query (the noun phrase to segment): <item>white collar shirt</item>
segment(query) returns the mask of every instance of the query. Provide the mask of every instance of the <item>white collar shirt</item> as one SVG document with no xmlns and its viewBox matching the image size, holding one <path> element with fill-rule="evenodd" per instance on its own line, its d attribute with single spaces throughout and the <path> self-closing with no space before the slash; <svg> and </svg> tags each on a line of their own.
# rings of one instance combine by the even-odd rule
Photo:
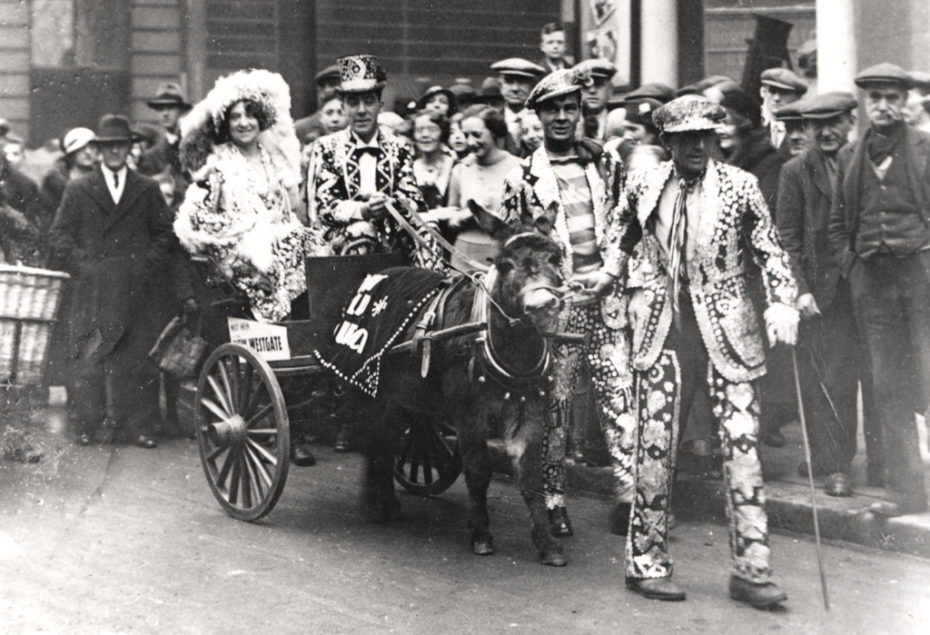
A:
<svg viewBox="0 0 930 635">
<path fill-rule="evenodd" d="M 359 183 L 359 194 L 365 196 L 370 196 L 377 192 L 376 180 L 377 162 L 377 156 L 369 151 L 358 155 Z M 377 132 L 368 142 L 363 141 L 356 135 L 352 132 L 352 139 L 354 143 L 354 150 L 365 148 L 372 148 L 380 151 Z"/>
<path fill-rule="evenodd" d="M 119 170 L 114 172 L 104 165 L 101 165 L 101 169 L 110 194 L 114 204 L 118 204 L 121 198 L 125 188 L 126 180 L 128 173 L 128 169 L 125 165 Z"/>
</svg>

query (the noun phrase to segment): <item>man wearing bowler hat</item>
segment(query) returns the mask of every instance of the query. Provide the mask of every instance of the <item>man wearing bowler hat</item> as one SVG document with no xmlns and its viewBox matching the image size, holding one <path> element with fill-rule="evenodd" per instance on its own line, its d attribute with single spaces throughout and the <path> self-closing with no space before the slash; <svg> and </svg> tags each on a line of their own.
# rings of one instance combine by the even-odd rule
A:
<svg viewBox="0 0 930 635">
<path fill-rule="evenodd" d="M 672 158 L 652 169 L 632 175 L 617 210 L 622 254 L 638 253 L 620 264 L 628 266 L 628 277 L 620 280 L 631 293 L 630 312 L 633 329 L 632 363 L 636 380 L 635 493 L 626 551 L 626 583 L 630 589 L 651 600 L 683 600 L 686 594 L 671 580 L 673 565 L 668 542 L 669 509 L 681 421 L 686 421 L 698 390 L 709 396 L 720 431 L 731 558 L 730 597 L 763 609 L 783 602 L 787 595 L 771 581 L 769 540 L 759 448 L 760 399 L 756 380 L 765 374 L 765 352 L 754 305 L 748 291 L 750 267 L 759 268 L 767 302 L 763 320 L 771 342 L 794 345 L 798 321 L 795 281 L 755 177 L 741 169 L 708 159 L 726 110 L 704 97 L 688 94 L 658 108 L 652 117 Z"/>
<path fill-rule="evenodd" d="M 802 321 L 800 332 L 799 366 L 802 373 L 802 389 L 811 447 L 811 469 L 814 475 L 827 477 L 824 489 L 830 496 L 851 496 L 852 490 L 849 469 L 856 452 L 857 412 L 857 389 L 861 380 L 863 390 L 864 418 L 869 480 L 872 485 L 881 485 L 882 452 L 873 429 L 871 378 L 865 358 L 863 343 L 856 325 L 849 282 L 842 276 L 831 256 L 827 230 L 837 170 L 837 158 L 855 124 L 856 98 L 848 92 L 829 92 L 801 102 L 800 113 L 812 139 L 811 147 L 784 165 L 779 178 L 776 222 L 799 288 L 798 307 Z M 801 464 L 798 471 L 806 475 L 807 467 Z"/>
<path fill-rule="evenodd" d="M 127 118 L 117 115 L 104 115 L 98 127 L 96 141 L 104 161 L 89 174 L 69 181 L 49 234 L 54 258 L 72 274 L 73 301 L 68 321 L 71 331 L 71 357 L 77 365 L 72 391 L 79 444 L 93 443 L 95 433 L 107 438 L 118 432 L 120 439 L 143 448 L 155 448 L 150 430 L 158 415 L 156 367 L 146 357 L 158 334 L 152 309 L 147 305 L 159 276 L 164 274 L 173 239 L 163 197 L 156 181 L 128 169 L 126 162 L 134 137 Z"/>
<path fill-rule="evenodd" d="M 490 68 L 498 73 L 503 98 L 505 102 L 504 115 L 508 130 L 508 136 L 505 142 L 505 149 L 516 156 L 520 155 L 521 127 L 521 121 L 519 115 L 524 108 L 525 102 L 536 83 L 546 72 L 544 68 L 523 58 L 508 58 L 492 64 Z"/>
<path fill-rule="evenodd" d="M 930 269 L 930 135 L 906 125 L 903 113 L 911 83 L 910 75 L 894 64 L 882 63 L 861 71 L 854 81 L 863 90 L 865 110 L 871 123 L 859 140 L 840 151 L 837 162 L 837 175 L 829 221 L 829 239 L 839 274 L 849 281 L 856 316 L 868 348 L 872 372 L 876 416 L 880 424 L 886 452 L 888 499 L 873 504 L 872 511 L 883 514 L 920 513 L 928 507 L 914 413 L 926 407 L 930 393 Z"/>
<path fill-rule="evenodd" d="M 191 109 L 191 104 L 187 102 L 185 94 L 180 85 L 174 82 L 166 82 L 159 86 L 154 97 L 147 101 L 147 105 L 157 113 L 161 135 L 152 146 L 143 152 L 138 161 L 138 169 L 141 174 L 152 175 L 163 173 L 170 174 L 176 181 L 175 191 L 183 195 L 189 180 L 180 163 L 179 154 L 179 145 L 180 141 L 179 124 L 181 117 Z"/>
</svg>

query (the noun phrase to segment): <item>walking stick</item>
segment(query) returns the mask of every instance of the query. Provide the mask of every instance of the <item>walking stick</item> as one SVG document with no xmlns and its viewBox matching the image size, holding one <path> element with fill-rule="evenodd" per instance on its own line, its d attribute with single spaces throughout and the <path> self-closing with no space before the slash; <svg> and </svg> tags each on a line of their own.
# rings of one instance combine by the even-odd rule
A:
<svg viewBox="0 0 930 635">
<path fill-rule="evenodd" d="M 791 354 L 800 420 L 802 429 L 803 442 L 806 461 L 814 528 L 818 565 L 824 606 L 826 611 L 830 611 L 825 571 L 822 554 L 821 541 L 818 516 L 818 510 L 816 504 L 812 462 L 801 388 L 797 359 L 796 349 L 792 345 Z"/>
</svg>

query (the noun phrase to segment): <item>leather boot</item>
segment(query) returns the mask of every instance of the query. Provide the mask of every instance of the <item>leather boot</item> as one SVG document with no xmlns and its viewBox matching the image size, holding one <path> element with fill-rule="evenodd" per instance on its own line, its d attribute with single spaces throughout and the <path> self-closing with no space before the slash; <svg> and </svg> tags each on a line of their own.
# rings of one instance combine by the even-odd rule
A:
<svg viewBox="0 0 930 635">
<path fill-rule="evenodd" d="M 749 604 L 754 607 L 762 609 L 772 607 L 787 600 L 787 594 L 772 582 L 758 584 L 745 580 L 734 575 L 730 577 L 729 592 L 731 599 Z"/>
<path fill-rule="evenodd" d="M 648 599 L 664 601 L 682 601 L 686 599 L 686 594 L 669 578 L 626 578 L 626 584 L 627 588 Z"/>
</svg>

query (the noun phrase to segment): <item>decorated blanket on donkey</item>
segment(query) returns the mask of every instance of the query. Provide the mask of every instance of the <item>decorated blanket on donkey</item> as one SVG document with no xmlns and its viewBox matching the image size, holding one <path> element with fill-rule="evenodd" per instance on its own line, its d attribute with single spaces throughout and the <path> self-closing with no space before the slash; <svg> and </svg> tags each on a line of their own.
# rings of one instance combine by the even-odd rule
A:
<svg viewBox="0 0 930 635">
<path fill-rule="evenodd" d="M 433 297 L 441 291 L 444 275 L 430 270 L 408 267 L 397 267 L 366 276 L 343 310 L 333 333 L 333 342 L 313 352 L 321 364 L 340 378 L 372 397 L 377 396 L 382 357 L 397 341 Z"/>
</svg>

